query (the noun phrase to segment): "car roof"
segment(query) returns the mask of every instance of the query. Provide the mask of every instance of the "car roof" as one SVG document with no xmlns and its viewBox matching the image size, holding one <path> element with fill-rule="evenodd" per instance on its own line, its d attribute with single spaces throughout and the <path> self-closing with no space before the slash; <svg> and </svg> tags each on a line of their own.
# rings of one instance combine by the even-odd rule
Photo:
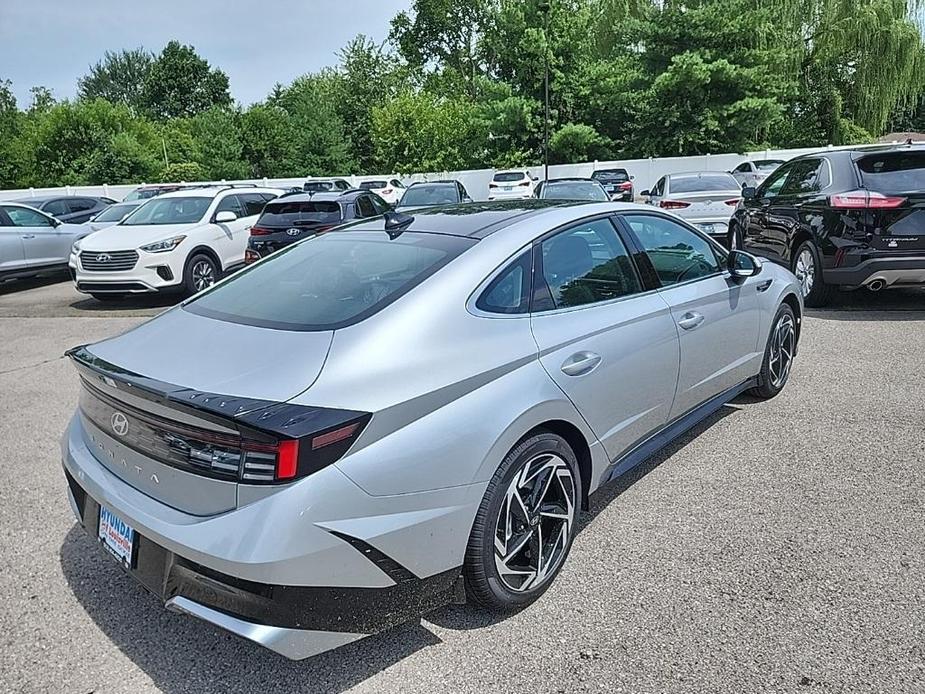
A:
<svg viewBox="0 0 925 694">
<path fill-rule="evenodd" d="M 675 178 L 688 177 L 718 176 L 731 176 L 727 171 L 690 171 L 688 172 L 677 172 L 666 174 L 667 177 Z"/>
<path fill-rule="evenodd" d="M 599 184 L 594 179 L 581 177 L 562 177 L 558 178 L 546 179 L 545 183 L 572 182 L 585 182 Z"/>
<path fill-rule="evenodd" d="M 534 217 L 539 217 L 550 210 L 573 206 L 604 204 L 599 202 L 526 199 L 512 201 L 478 202 L 414 209 L 405 214 L 412 220 L 402 228 L 406 231 L 453 235 L 480 239 L 518 222 Z M 385 231 L 386 220 L 384 215 L 364 220 L 344 228 L 353 231 Z M 639 210 L 639 205 L 608 203 L 607 209 L 615 211 L 628 210 Z"/>
<path fill-rule="evenodd" d="M 612 168 L 607 168 L 597 169 L 592 173 L 614 173 L 618 172 L 627 173 L 627 169 L 620 167 L 614 167 Z"/>
<path fill-rule="evenodd" d="M 425 186 L 429 185 L 434 186 L 446 186 L 455 185 L 459 183 L 457 180 L 436 180 L 434 181 L 425 181 L 415 182 L 410 185 L 409 188 L 419 186 Z"/>
<path fill-rule="evenodd" d="M 494 175 L 509 173 L 517 173 L 527 175 L 530 173 L 525 169 L 503 169 L 495 171 Z"/>
<path fill-rule="evenodd" d="M 150 199 L 159 199 L 181 197 L 200 197 L 213 198 L 222 193 L 228 191 L 251 193 L 255 192 L 260 193 L 273 193 L 279 196 L 283 191 L 280 189 L 257 187 L 209 186 L 200 187 L 178 190 L 165 193 Z"/>
<path fill-rule="evenodd" d="M 0 204 L 26 208 L 41 212 L 39 209 L 21 200 L 9 200 L 7 201 L 0 201 Z M 42 212 L 42 214 L 48 214 L 43 212 Z"/>
<path fill-rule="evenodd" d="M 286 194 L 283 199 L 287 202 L 331 201 L 334 202 L 349 202 L 356 198 L 359 194 L 369 194 L 369 191 L 360 189 L 352 189 L 345 191 L 321 191 L 314 193 L 306 192 Z"/>
</svg>

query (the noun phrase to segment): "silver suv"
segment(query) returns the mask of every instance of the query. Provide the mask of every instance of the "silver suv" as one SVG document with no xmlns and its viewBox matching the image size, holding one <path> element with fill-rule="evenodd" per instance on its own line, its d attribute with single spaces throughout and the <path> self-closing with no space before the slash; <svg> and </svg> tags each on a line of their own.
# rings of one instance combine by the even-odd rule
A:
<svg viewBox="0 0 925 694">
<path fill-rule="evenodd" d="M 566 559 L 589 495 L 746 390 L 766 399 L 785 387 L 796 351 L 802 308 L 797 282 L 787 270 L 721 247 L 678 218 L 629 204 L 522 202 L 397 214 L 366 220 L 292 245 L 121 336 L 70 351 L 82 381 L 80 405 L 62 440 L 63 460 L 73 511 L 84 528 L 133 576 L 174 610 L 196 616 L 292 658 L 304 658 L 392 626 L 464 596 L 487 609 L 507 611 L 532 603 L 548 588 Z"/>
</svg>

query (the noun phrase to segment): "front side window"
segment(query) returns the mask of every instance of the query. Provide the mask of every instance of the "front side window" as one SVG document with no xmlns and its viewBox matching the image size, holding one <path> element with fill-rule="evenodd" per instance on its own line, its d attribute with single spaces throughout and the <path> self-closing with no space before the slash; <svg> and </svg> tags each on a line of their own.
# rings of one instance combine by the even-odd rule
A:
<svg viewBox="0 0 925 694">
<path fill-rule="evenodd" d="M 693 280 L 720 272 L 721 268 L 718 257 L 710 243 L 693 231 L 670 219 L 656 215 L 626 215 L 624 218 L 637 237 L 651 262 L 662 285 L 667 286 Z"/>
<path fill-rule="evenodd" d="M 751 165 L 748 161 L 737 166 L 733 171 L 740 173 L 744 173 L 751 172 Z"/>
<path fill-rule="evenodd" d="M 526 313 L 529 309 L 529 300 L 531 288 L 531 281 L 532 251 L 528 250 L 520 256 L 496 277 L 489 284 L 476 302 L 476 307 L 480 310 L 493 313 L 512 314 Z"/>
<path fill-rule="evenodd" d="M 549 290 L 554 308 L 573 307 L 615 299 L 641 291 L 641 285 L 628 252 L 609 219 L 599 219 L 582 223 L 543 241 L 541 247 L 542 276 Z"/>
<path fill-rule="evenodd" d="M 244 209 L 238 196 L 236 195 L 226 195 L 218 204 L 215 210 L 215 213 L 226 211 L 229 211 L 233 213 L 239 218 L 245 216 Z"/>
<path fill-rule="evenodd" d="M 759 188 L 757 192 L 757 197 L 763 199 L 772 199 L 778 196 L 792 168 L 792 166 L 783 167 L 778 169 L 766 179 L 764 183 Z"/>
<path fill-rule="evenodd" d="M 412 289 L 475 243 L 472 239 L 448 235 L 405 233 L 391 241 L 385 233 L 352 231 L 324 234 L 283 249 L 184 304 L 183 308 L 193 313 L 222 320 L 267 328 L 303 331 L 336 329 L 363 320 Z"/>
<path fill-rule="evenodd" d="M 389 205 L 381 198 L 377 195 L 370 195 L 368 197 L 374 209 L 374 214 L 378 215 L 387 213 L 391 209 Z"/>
<path fill-rule="evenodd" d="M 129 204 L 116 204 L 105 209 L 96 216 L 93 221 L 98 222 L 118 222 L 133 210 L 136 209 L 137 205 Z"/>
<path fill-rule="evenodd" d="M 149 225 L 187 224 L 201 221 L 212 202 L 212 197 L 182 197 L 154 198 L 140 207 L 121 223 L 128 226 Z"/>
<path fill-rule="evenodd" d="M 781 165 L 785 163 L 783 160 L 764 160 L 755 162 L 755 166 L 758 171 L 765 172 L 770 172 L 775 170 Z"/>
<path fill-rule="evenodd" d="M 10 206 L 4 208 L 13 225 L 19 227 L 47 227 L 52 226 L 51 221 L 43 215 L 33 210 L 27 208 Z"/>
</svg>

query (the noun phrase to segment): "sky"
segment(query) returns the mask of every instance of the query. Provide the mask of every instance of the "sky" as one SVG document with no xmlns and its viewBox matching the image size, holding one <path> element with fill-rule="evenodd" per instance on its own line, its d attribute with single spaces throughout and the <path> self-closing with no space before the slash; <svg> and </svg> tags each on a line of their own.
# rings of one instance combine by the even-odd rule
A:
<svg viewBox="0 0 925 694">
<path fill-rule="evenodd" d="M 10 79 L 21 109 L 28 105 L 30 87 L 40 85 L 50 88 L 57 99 L 72 98 L 76 95 L 77 80 L 108 51 L 142 47 L 157 53 L 172 38 L 194 46 L 198 53 L 229 76 L 232 97 L 245 105 L 262 100 L 277 81 L 286 85 L 298 76 L 337 63 L 336 52 L 358 33 L 366 34 L 378 42 L 387 39 L 391 17 L 411 5 L 411 0 L 229 0 L 159 0 L 150 3 L 133 0 L 0 0 L 0 80 Z"/>
</svg>

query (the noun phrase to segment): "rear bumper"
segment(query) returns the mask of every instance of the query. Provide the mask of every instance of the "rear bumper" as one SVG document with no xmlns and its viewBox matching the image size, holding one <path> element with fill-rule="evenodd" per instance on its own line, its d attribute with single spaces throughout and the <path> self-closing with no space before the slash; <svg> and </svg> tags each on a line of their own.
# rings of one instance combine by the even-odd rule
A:
<svg viewBox="0 0 925 694">
<path fill-rule="evenodd" d="M 488 201 L 515 200 L 529 199 L 533 197 L 533 187 L 525 189 L 515 190 L 509 192 L 501 191 L 495 191 L 489 192 Z"/>
<path fill-rule="evenodd" d="M 925 255 L 920 256 L 886 257 L 873 257 L 851 266 L 824 269 L 824 278 L 827 283 L 848 286 L 868 286 L 875 282 L 877 286 L 887 287 L 914 286 L 925 285 Z"/>
</svg>

